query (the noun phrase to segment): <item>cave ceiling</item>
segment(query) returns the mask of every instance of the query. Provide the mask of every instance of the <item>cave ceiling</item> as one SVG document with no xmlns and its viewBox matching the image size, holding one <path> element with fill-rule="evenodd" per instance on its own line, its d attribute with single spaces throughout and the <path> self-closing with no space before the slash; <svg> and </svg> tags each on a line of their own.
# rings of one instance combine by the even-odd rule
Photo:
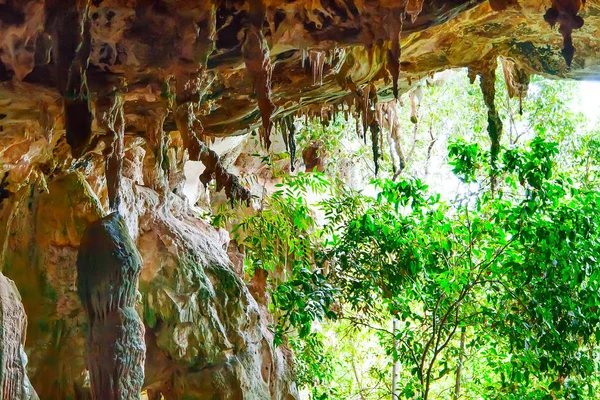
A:
<svg viewBox="0 0 600 400">
<path fill-rule="evenodd" d="M 16 169 L 8 180 L 13 185 L 30 173 L 34 165 L 45 165 L 65 135 L 74 159 L 102 149 L 102 138 L 112 131 L 156 141 L 156 130 L 182 131 L 183 145 L 197 158 L 204 153 L 202 144 L 211 138 L 244 134 L 257 129 L 267 147 L 274 128 L 293 115 L 318 115 L 323 109 L 359 113 L 375 103 L 388 101 L 410 90 L 419 80 L 444 69 L 467 67 L 480 76 L 495 67 L 497 58 L 502 60 L 512 96 L 524 96 L 531 73 L 560 78 L 593 79 L 600 76 L 599 44 L 600 4 L 594 1 L 542 0 L 445 1 L 441 0 L 254 0 L 248 1 L 172 0 L 157 1 L 147 0 L 0 0 L 0 172 Z M 217 162 L 204 160 L 213 164 L 213 173 L 219 173 Z"/>
</svg>

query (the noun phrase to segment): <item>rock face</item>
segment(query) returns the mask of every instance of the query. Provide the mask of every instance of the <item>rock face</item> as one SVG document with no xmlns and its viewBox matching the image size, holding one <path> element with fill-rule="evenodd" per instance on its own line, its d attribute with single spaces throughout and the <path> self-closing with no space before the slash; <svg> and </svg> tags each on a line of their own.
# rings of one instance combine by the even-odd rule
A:
<svg viewBox="0 0 600 400">
<path fill-rule="evenodd" d="M 27 320 L 20 296 L 13 282 L 0 274 L 0 361 L 0 398 L 4 400 L 17 399 L 38 400 L 37 395 L 30 383 L 26 371 L 27 359 L 23 346 L 25 340 Z"/>
<path fill-rule="evenodd" d="M 296 152 L 320 168 L 316 149 L 296 149 L 293 118 L 299 115 L 314 116 L 326 121 L 336 112 L 352 113 L 377 156 L 382 133 L 397 141 L 392 113 L 382 104 L 414 88 L 418 80 L 447 68 L 469 67 L 485 93 L 491 125 L 497 118 L 493 97 L 493 69 L 500 57 L 511 97 L 524 97 L 531 73 L 574 78 L 597 77 L 600 63 L 600 7 L 597 1 L 511 0 L 403 0 L 65 0 L 0 1 L 0 227 L 0 269 L 16 286 L 0 275 L 2 311 L 1 329 L 16 325 L 15 336 L 4 336 L 2 382 L 3 398 L 36 398 L 26 379 L 22 329 L 27 314 L 27 372 L 40 399 L 89 399 L 101 384 L 96 362 L 114 351 L 132 351 L 130 391 L 145 390 L 151 399 L 294 399 L 291 357 L 284 347 L 274 348 L 268 326 L 272 322 L 264 305 L 257 303 L 227 257 L 228 241 L 194 213 L 182 197 L 184 165 L 188 159 L 204 164 L 198 182 L 216 181 L 230 199 L 248 200 L 250 193 L 208 146 L 214 137 L 241 135 L 257 130 L 266 148 L 278 130 L 293 158 Z M 129 284 L 126 305 L 90 307 L 90 293 L 118 282 Z M 126 257 L 105 249 L 92 233 L 117 226 L 118 240 L 126 244 Z M 139 296 L 133 294 L 135 270 L 126 277 L 118 266 L 139 266 Z M 103 341 L 129 343 L 129 350 L 102 345 L 103 354 L 95 346 Z M 502 127 L 495 123 L 489 134 L 499 139 Z M 135 332 L 130 341 L 118 327 L 126 326 Z M 403 168 L 403 154 L 395 151 L 396 168 Z M 142 379 L 142 342 L 147 347 Z M 86 337 L 90 337 L 86 363 L 84 353 Z M 114 361 L 100 361 L 101 370 Z"/>
<path fill-rule="evenodd" d="M 209 225 L 196 217 L 183 199 L 174 194 L 166 195 L 136 184 L 129 174 L 124 175 L 125 223 L 113 221 L 114 213 L 102 219 L 102 203 L 108 203 L 105 185 L 90 178 L 91 186 L 82 174 L 71 172 L 56 178 L 42 189 L 36 181 L 18 196 L 2 203 L 10 208 L 1 222 L 9 227 L 3 261 L 4 273 L 15 279 L 23 293 L 24 304 L 29 316 L 27 351 L 30 357 L 29 371 L 33 384 L 41 398 L 64 398 L 87 399 L 91 396 L 84 352 L 87 334 L 97 332 L 87 316 L 77 294 L 78 279 L 77 264 L 78 248 L 86 249 L 80 256 L 89 259 L 91 265 L 111 263 L 115 252 L 103 251 L 102 226 L 113 222 L 120 227 L 119 236 L 126 235 L 121 229 L 126 228 L 135 242 L 142 260 L 139 288 L 140 296 L 134 305 L 145 326 L 145 341 L 147 350 L 143 388 L 154 399 L 161 394 L 167 399 L 268 399 L 294 399 L 296 391 L 291 378 L 291 356 L 282 348 L 274 348 L 268 327 L 269 317 L 258 306 L 239 276 L 234 274 L 225 249 L 228 242 Z M 141 172 L 140 165 L 134 166 L 133 152 L 129 151 L 125 163 L 128 173 Z M 101 355 L 108 356 L 110 348 L 107 343 L 101 347 Z M 107 273 L 92 280 L 97 284 L 112 271 L 102 268 Z M 97 398 L 107 398 L 106 385 Z M 113 333 L 102 331 L 101 342 Z M 129 314 L 129 320 L 135 321 L 135 314 Z M 96 356 L 98 349 L 89 350 Z M 94 383 L 93 371 L 89 376 Z"/>
</svg>

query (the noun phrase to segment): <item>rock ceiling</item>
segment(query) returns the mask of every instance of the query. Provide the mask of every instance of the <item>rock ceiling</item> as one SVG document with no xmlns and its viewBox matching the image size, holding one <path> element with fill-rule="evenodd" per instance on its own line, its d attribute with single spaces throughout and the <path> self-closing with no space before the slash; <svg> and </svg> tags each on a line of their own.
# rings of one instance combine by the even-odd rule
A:
<svg viewBox="0 0 600 400">
<path fill-rule="evenodd" d="M 453 67 L 467 67 L 484 78 L 502 57 L 512 95 L 523 96 L 531 73 L 572 78 L 595 78 L 600 72 L 599 50 L 600 4 L 594 1 L 542 0 L 445 1 L 441 0 L 253 0 L 249 1 L 173 0 L 1 0 L 0 11 L 0 174 L 15 168 L 11 177 L 5 177 L 5 186 L 21 183 L 36 165 L 46 164 L 57 143 L 65 136 L 75 159 L 93 151 L 107 155 L 107 175 L 118 175 L 119 134 L 140 136 L 157 148 L 162 147 L 162 131 L 179 131 L 191 159 L 200 159 L 210 167 L 203 181 L 216 177 L 230 193 L 241 190 L 204 145 L 211 137 L 243 134 L 260 128 L 263 143 L 268 146 L 273 126 L 289 127 L 289 116 L 300 114 L 316 115 L 333 110 L 358 113 L 366 130 L 371 126 L 369 111 L 375 102 L 383 102 L 409 90 L 414 82 L 435 72 Z"/>
</svg>

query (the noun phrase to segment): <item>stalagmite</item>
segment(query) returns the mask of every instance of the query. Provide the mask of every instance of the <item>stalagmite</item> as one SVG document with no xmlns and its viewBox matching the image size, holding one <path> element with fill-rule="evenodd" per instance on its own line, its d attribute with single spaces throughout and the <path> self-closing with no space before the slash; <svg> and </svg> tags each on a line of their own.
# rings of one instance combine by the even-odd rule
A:
<svg viewBox="0 0 600 400">
<path fill-rule="evenodd" d="M 92 400 L 123 400 L 139 399 L 144 379 L 145 346 L 144 339 L 144 327 L 134 308 L 136 300 L 137 284 L 142 264 L 142 260 L 129 234 L 122 218 L 118 213 L 113 213 L 87 226 L 82 238 L 77 259 L 77 290 L 79 297 L 88 316 L 88 333 L 85 356 L 90 376 Z"/>
<path fill-rule="evenodd" d="M 38 400 L 38 397 L 30 383 L 26 371 L 27 357 L 23 348 L 26 334 L 27 319 L 20 295 L 13 281 L 10 280 L 0 273 L 0 400 Z"/>
</svg>

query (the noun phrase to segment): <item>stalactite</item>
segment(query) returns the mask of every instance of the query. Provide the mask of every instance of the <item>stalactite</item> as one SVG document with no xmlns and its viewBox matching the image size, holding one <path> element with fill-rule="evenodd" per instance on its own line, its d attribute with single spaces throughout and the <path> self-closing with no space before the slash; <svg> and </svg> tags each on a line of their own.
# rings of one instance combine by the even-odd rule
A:
<svg viewBox="0 0 600 400">
<path fill-rule="evenodd" d="M 175 120 L 190 160 L 202 162 L 205 166 L 205 170 L 200 176 L 201 181 L 206 187 L 214 177 L 216 184 L 216 190 L 220 191 L 224 189 L 229 200 L 249 201 L 250 195 L 249 191 L 241 185 L 237 177 L 227 172 L 221 163 L 218 155 L 205 144 L 207 137 L 204 133 L 204 127 L 196 115 L 202 102 L 207 89 L 211 85 L 206 74 L 206 62 L 214 47 L 215 29 L 216 28 L 214 2 L 206 0 L 204 19 L 208 20 L 207 28 L 196 40 L 197 45 L 195 49 L 197 63 L 192 70 L 175 77 L 176 91 Z M 271 67 L 268 48 L 261 29 L 265 18 L 265 8 L 258 0 L 252 0 L 251 4 L 250 23 L 245 32 L 246 36 L 242 47 L 242 51 L 247 68 L 254 81 L 254 88 L 262 115 L 266 133 L 264 143 L 268 148 L 270 144 L 269 136 L 272 124 L 271 117 L 274 107 L 270 99 L 270 87 Z"/>
<path fill-rule="evenodd" d="M 353 117 L 355 121 L 355 129 L 357 133 L 358 139 L 360 140 L 363 138 L 362 133 L 362 128 L 360 115 L 355 112 Z"/>
<path fill-rule="evenodd" d="M 364 91 L 355 88 L 357 95 L 357 99 L 360 103 L 362 114 L 363 138 L 366 145 L 366 140 L 368 129 L 371 129 L 371 136 L 373 152 L 373 156 L 375 165 L 375 176 L 378 172 L 379 144 L 380 127 L 377 121 L 376 108 L 378 99 L 377 98 L 377 89 L 372 83 L 367 85 Z"/>
<path fill-rule="evenodd" d="M 572 39 L 572 30 L 579 29 L 584 25 L 584 20 L 578 14 L 582 6 L 582 0 L 552 0 L 552 7 L 548 9 L 543 19 L 553 28 L 558 22 L 559 26 L 559 31 L 563 37 L 563 44 L 562 54 L 566 63 L 570 68 L 575 50 Z"/>
<path fill-rule="evenodd" d="M 154 156 L 155 162 L 155 166 L 152 172 L 149 184 L 155 190 L 161 194 L 165 194 L 168 189 L 168 161 L 166 158 L 166 153 L 168 145 L 167 139 L 163 127 L 167 112 L 166 108 L 159 108 L 147 117 L 146 128 L 146 140 Z"/>
<path fill-rule="evenodd" d="M 388 15 L 388 21 L 387 26 L 390 32 L 390 46 L 387 51 L 387 61 L 386 66 L 392 78 L 392 86 L 394 98 L 398 99 L 398 83 L 400 71 L 400 67 L 401 47 L 400 38 L 403 22 L 403 17 L 399 8 L 392 8 Z"/>
<path fill-rule="evenodd" d="M 400 133 L 400 125 L 398 122 L 398 118 L 395 106 L 388 107 L 393 110 L 393 113 L 388 114 L 388 118 L 393 121 L 390 130 L 390 137 L 393 142 L 391 147 L 393 148 L 398 160 L 398 162 L 394 177 L 398 176 L 404 169 L 406 165 L 406 162 L 403 150 L 402 149 Z"/>
<path fill-rule="evenodd" d="M 375 172 L 375 176 L 377 176 L 379 169 L 380 147 L 380 134 L 381 132 L 379 124 L 375 118 L 374 118 L 370 125 L 371 136 L 372 146 L 373 157 Z"/>
<path fill-rule="evenodd" d="M 519 7 L 518 0 L 490 0 L 489 3 L 492 10 L 497 11 L 503 11 L 511 7 Z"/>
<path fill-rule="evenodd" d="M 301 51 L 302 58 L 301 59 L 301 64 L 303 68 L 306 67 L 306 61 L 308 60 L 308 56 L 309 50 L 306 48 L 302 48 Z"/>
<path fill-rule="evenodd" d="M 350 76 L 350 72 L 355 66 L 357 62 L 352 52 L 350 52 L 345 54 L 345 56 L 343 60 L 338 67 L 338 70 L 335 76 L 336 81 L 343 90 L 345 90 L 352 85 L 352 81 Z"/>
<path fill-rule="evenodd" d="M 405 10 L 406 14 L 410 15 L 411 21 L 411 23 L 415 23 L 417 18 L 421 12 L 423 8 L 424 0 L 407 0 L 405 7 Z"/>
<path fill-rule="evenodd" d="M 83 8 L 78 8 L 78 2 L 74 0 L 63 1 L 57 0 L 46 1 L 47 26 L 52 33 L 52 37 L 56 46 L 52 51 L 57 72 L 57 78 L 58 88 L 63 97 L 65 129 L 67 142 L 70 146 L 73 157 L 78 158 L 82 156 L 88 148 L 92 135 L 91 129 L 93 117 L 91 111 L 89 92 L 87 84 L 87 71 L 91 49 L 90 20 L 88 16 L 89 0 Z"/>
<path fill-rule="evenodd" d="M 106 131 L 107 135 L 106 147 L 104 152 L 105 160 L 105 172 L 110 210 L 114 211 L 118 210 L 121 200 L 120 190 L 121 184 L 121 175 L 124 153 L 124 133 L 125 125 L 123 109 L 123 100 L 118 90 L 115 90 L 110 93 L 100 97 L 96 103 L 96 111 L 99 123 Z"/>
<path fill-rule="evenodd" d="M 495 105 L 495 72 L 497 65 L 497 58 L 492 56 L 478 64 L 469 67 L 469 78 L 473 84 L 477 74 L 480 78 L 480 85 L 484 100 L 488 110 L 488 133 L 491 143 L 490 158 L 490 162 L 492 169 L 491 181 L 492 185 L 492 191 L 495 191 L 495 177 L 496 163 L 500 150 L 500 141 L 502 133 L 502 123 Z"/>
<path fill-rule="evenodd" d="M 81 240 L 77 261 L 77 290 L 79 297 L 88 316 L 88 333 L 85 355 L 86 363 L 90 373 L 92 400 L 108 400 L 139 399 L 144 379 L 145 346 L 144 339 L 144 327 L 135 310 L 138 277 L 141 271 L 142 261 L 133 241 L 129 235 L 121 215 L 115 212 L 89 225 L 86 229 Z"/>
<path fill-rule="evenodd" d="M 254 90 L 258 100 L 258 106 L 261 113 L 262 123 L 264 131 L 264 136 L 261 136 L 262 143 L 265 148 L 269 149 L 271 144 L 270 137 L 272 126 L 271 118 L 275 110 L 275 106 L 271 98 L 271 80 L 272 68 L 269 48 L 265 38 L 262 32 L 262 28 L 265 17 L 265 11 L 264 7 L 259 0 L 254 0 L 250 2 L 250 16 L 251 24 L 245 29 L 245 39 L 242 45 L 242 53 L 246 66 L 248 72 L 252 78 Z"/>
<path fill-rule="evenodd" d="M 316 50 L 312 50 L 309 54 L 309 58 L 313 76 L 313 85 L 319 85 L 319 86 L 323 84 L 323 72 L 326 58 L 323 51 Z"/>
<path fill-rule="evenodd" d="M 418 112 L 423 95 L 423 91 L 421 86 L 418 86 L 409 93 L 410 111 L 410 119 L 412 123 L 416 124 L 418 121 Z"/>
<path fill-rule="evenodd" d="M 378 104 L 377 108 L 378 112 L 378 119 L 381 131 L 385 131 L 393 167 L 394 177 L 397 177 L 403 170 L 405 166 L 405 162 L 400 139 L 400 126 L 398 122 L 398 117 L 396 109 L 396 101 L 390 101 L 390 102 Z M 383 145 L 380 143 L 380 149 L 383 149 Z M 382 141 L 384 135 L 380 135 Z"/>
<path fill-rule="evenodd" d="M 205 166 L 205 170 L 200 176 L 200 180 L 206 187 L 214 177 L 216 184 L 216 191 L 218 192 L 225 189 L 227 198 L 232 202 L 237 201 L 248 202 L 250 199 L 250 193 L 246 188 L 242 186 L 237 177 L 226 170 L 221 163 L 220 159 L 216 152 L 211 149 L 200 140 L 196 131 L 202 129 L 200 122 L 195 116 L 192 103 L 190 102 L 177 106 L 176 119 L 177 126 L 181 134 L 184 145 L 188 151 L 189 159 L 195 161 L 201 161 Z"/>
<path fill-rule="evenodd" d="M 193 22 L 196 27 L 201 26 L 203 28 L 195 38 L 194 47 L 194 59 L 203 69 L 207 64 L 208 58 L 215 48 L 216 24 L 216 6 L 214 0 L 203 0 L 201 5 L 194 5 L 195 8 L 203 11 L 203 15 L 198 18 L 203 23 Z"/>
<path fill-rule="evenodd" d="M 286 121 L 287 117 L 282 117 L 284 118 L 279 118 L 278 122 L 278 126 L 282 136 L 282 139 L 284 143 L 286 151 L 290 152 L 289 151 L 288 134 L 287 122 Z"/>
</svg>

